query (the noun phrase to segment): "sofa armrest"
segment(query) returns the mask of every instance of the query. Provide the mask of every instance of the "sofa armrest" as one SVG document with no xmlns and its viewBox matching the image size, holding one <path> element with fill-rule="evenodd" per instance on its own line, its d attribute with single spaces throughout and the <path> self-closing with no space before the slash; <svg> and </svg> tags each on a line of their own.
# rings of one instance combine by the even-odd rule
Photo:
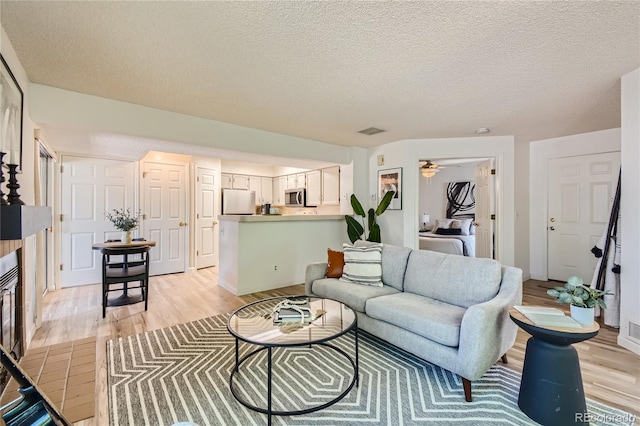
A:
<svg viewBox="0 0 640 426">
<path fill-rule="evenodd" d="M 514 344 L 517 332 L 517 326 L 510 319 L 508 313 L 509 308 L 522 303 L 522 270 L 514 267 L 503 267 L 503 275 L 499 292 L 494 298 L 486 302 L 469 307 L 463 316 L 460 333 L 459 352 L 460 365 L 468 371 L 468 375 L 464 377 L 470 380 L 478 379 Z"/>
<path fill-rule="evenodd" d="M 314 263 L 307 265 L 305 275 L 305 295 L 312 295 L 312 285 L 315 280 L 325 278 L 328 264 L 327 262 L 321 262 L 317 263 Z"/>
</svg>

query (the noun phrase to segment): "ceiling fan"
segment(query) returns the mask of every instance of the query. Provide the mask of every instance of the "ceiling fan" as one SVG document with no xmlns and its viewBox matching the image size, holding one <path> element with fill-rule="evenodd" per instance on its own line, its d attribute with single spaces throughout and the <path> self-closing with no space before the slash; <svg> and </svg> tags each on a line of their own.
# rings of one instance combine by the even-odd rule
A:
<svg viewBox="0 0 640 426">
<path fill-rule="evenodd" d="M 420 166 L 421 172 L 421 174 L 425 177 L 429 178 L 433 176 L 438 172 L 445 167 L 432 162 L 431 160 L 422 160 L 420 161 L 421 167 Z"/>
</svg>

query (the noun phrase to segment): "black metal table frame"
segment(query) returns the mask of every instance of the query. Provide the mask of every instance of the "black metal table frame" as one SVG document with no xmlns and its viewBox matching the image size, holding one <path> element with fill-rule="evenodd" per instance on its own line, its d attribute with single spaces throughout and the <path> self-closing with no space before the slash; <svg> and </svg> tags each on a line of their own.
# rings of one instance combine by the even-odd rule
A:
<svg viewBox="0 0 640 426">
<path fill-rule="evenodd" d="M 244 339 L 233 333 L 235 340 L 235 366 L 231 373 L 229 381 L 231 392 L 238 402 L 250 409 L 257 412 L 268 415 L 268 425 L 271 426 L 271 419 L 272 415 L 281 415 L 285 416 L 294 415 L 301 415 L 321 410 L 334 404 L 344 398 L 351 390 L 354 386 L 359 387 L 359 366 L 358 335 L 357 316 L 354 311 L 354 321 L 352 325 L 346 329 L 332 336 L 309 342 L 278 344 L 264 344 Z M 314 406 L 299 410 L 288 411 L 272 410 L 272 352 L 273 348 L 281 348 L 302 347 L 307 346 L 311 348 L 315 345 L 320 345 L 338 352 L 350 362 L 354 370 L 354 375 L 350 383 L 342 393 L 335 398 L 318 406 Z M 267 408 L 259 407 L 250 403 L 244 399 L 239 394 L 234 388 L 233 383 L 235 374 L 239 371 L 240 365 L 253 356 L 267 350 Z M 355 360 L 348 355 L 345 351 L 333 345 L 325 342 L 341 337 L 353 329 L 354 331 Z M 239 358 L 239 340 L 261 347 Z M 253 304 L 252 303 L 235 311 L 229 318 L 229 320 L 239 311 Z"/>
</svg>

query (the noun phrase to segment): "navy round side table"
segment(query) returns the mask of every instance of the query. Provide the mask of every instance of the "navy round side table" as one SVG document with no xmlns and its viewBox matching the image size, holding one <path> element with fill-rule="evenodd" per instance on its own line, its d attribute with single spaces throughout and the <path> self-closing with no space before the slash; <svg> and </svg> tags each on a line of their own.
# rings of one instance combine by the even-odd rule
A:
<svg viewBox="0 0 640 426">
<path fill-rule="evenodd" d="M 545 426 L 588 425 L 587 411 L 577 351 L 570 345 L 592 338 L 598 334 L 599 326 L 597 322 L 581 328 L 549 327 L 536 325 L 512 307 L 509 311 L 511 319 L 521 328 L 532 336 L 527 342 L 518 402 L 520 409 L 532 419 Z"/>
</svg>

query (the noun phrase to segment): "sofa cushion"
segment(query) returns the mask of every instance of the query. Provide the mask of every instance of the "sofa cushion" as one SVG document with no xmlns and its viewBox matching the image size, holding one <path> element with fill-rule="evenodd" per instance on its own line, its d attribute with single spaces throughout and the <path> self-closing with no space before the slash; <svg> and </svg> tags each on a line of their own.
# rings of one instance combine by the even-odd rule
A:
<svg viewBox="0 0 640 426">
<path fill-rule="evenodd" d="M 331 278 L 339 278 L 342 276 L 344 264 L 344 253 L 340 251 L 334 251 L 328 248 L 328 257 L 326 277 Z"/>
<path fill-rule="evenodd" d="M 348 244 L 343 244 L 344 260 L 344 265 L 342 275 L 340 280 L 351 283 L 380 287 L 383 285 L 382 278 L 382 266 L 381 262 L 382 244 L 377 244 L 362 246 L 352 246 Z"/>
<path fill-rule="evenodd" d="M 465 308 L 492 299 L 499 291 L 501 280 L 501 266 L 499 262 L 491 259 L 466 257 L 422 250 L 415 250 L 410 254 L 404 284 L 404 291 L 420 295 Z"/>
<path fill-rule="evenodd" d="M 312 293 L 318 296 L 339 301 L 345 304 L 355 311 L 365 312 L 365 304 L 368 299 L 375 297 L 396 293 L 399 292 L 395 288 L 385 285 L 381 287 L 367 286 L 360 285 L 344 282 L 334 278 L 327 278 L 314 281 L 312 285 Z"/>
<path fill-rule="evenodd" d="M 459 342 L 461 323 L 466 309 L 464 308 L 414 294 L 404 292 L 375 298 L 368 300 L 366 304 L 366 314 L 370 317 L 398 326 L 440 344 L 452 347 L 457 347 Z"/>
<path fill-rule="evenodd" d="M 382 280 L 384 284 L 389 285 L 401 291 L 403 290 L 403 286 L 406 268 L 411 249 L 405 247 L 383 244 L 382 255 Z M 375 244 L 375 243 L 359 240 L 354 245 L 359 246 Z"/>
</svg>

